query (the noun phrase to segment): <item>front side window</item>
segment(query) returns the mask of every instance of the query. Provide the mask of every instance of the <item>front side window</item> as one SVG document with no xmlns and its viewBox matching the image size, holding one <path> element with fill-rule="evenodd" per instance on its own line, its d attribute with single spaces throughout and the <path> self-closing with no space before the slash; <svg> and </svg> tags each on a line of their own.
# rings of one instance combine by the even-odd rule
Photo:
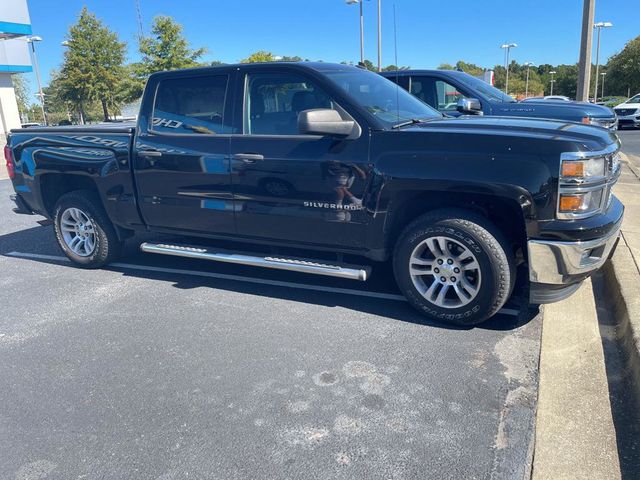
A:
<svg viewBox="0 0 640 480">
<path fill-rule="evenodd" d="M 301 111 L 312 109 L 335 109 L 335 104 L 330 97 L 310 81 L 296 74 L 248 74 L 245 95 L 244 134 L 262 135 L 298 135 L 298 115 Z"/>
<path fill-rule="evenodd" d="M 161 80 L 157 90 L 153 112 L 152 125 L 152 130 L 158 133 L 185 134 L 215 134 L 230 133 L 230 127 L 225 124 L 225 117 L 224 108 L 227 90 L 228 75 L 185 77 Z"/>
<path fill-rule="evenodd" d="M 438 101 L 438 110 L 442 112 L 449 112 L 456 111 L 458 100 L 464 98 L 464 96 L 457 88 L 450 84 L 441 80 L 437 80 L 435 83 Z"/>
</svg>

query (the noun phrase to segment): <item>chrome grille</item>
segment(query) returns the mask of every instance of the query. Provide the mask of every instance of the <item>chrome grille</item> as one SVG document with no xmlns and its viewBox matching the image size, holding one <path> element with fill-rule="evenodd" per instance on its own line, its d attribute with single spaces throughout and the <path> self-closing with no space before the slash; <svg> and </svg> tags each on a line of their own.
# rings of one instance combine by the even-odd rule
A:
<svg viewBox="0 0 640 480">
<path fill-rule="evenodd" d="M 618 115 L 622 116 L 626 116 L 634 114 L 637 110 L 638 109 L 616 109 L 615 112 Z"/>
</svg>

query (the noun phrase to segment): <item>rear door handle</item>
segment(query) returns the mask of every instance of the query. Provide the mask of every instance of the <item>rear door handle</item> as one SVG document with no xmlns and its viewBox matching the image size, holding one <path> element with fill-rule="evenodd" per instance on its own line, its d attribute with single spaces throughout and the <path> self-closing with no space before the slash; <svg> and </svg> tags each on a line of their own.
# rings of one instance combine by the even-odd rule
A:
<svg viewBox="0 0 640 480">
<path fill-rule="evenodd" d="M 137 152 L 138 156 L 147 157 L 158 157 L 162 156 L 162 152 L 155 150 L 143 150 Z"/>
<path fill-rule="evenodd" d="M 252 162 L 264 160 L 264 156 L 260 154 L 248 153 L 240 153 L 232 155 L 234 156 L 232 157 L 237 160 Z"/>
</svg>

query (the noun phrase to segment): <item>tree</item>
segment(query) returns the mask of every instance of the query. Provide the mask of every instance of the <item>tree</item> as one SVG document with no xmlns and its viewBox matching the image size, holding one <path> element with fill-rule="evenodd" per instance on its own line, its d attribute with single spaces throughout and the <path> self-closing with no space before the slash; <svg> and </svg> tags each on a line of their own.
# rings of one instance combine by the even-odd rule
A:
<svg viewBox="0 0 640 480">
<path fill-rule="evenodd" d="M 84 119 L 84 105 L 93 100 L 98 100 L 101 104 L 105 121 L 109 119 L 109 108 L 115 106 L 114 92 L 118 89 L 122 76 L 126 44 L 118 41 L 118 35 L 106 28 L 96 16 L 83 7 L 77 23 L 70 28 L 66 41 L 67 50 L 64 55 L 64 61 L 60 73 L 60 96 L 75 105 L 79 112 L 82 123 Z"/>
<path fill-rule="evenodd" d="M 139 50 L 142 55 L 142 60 L 137 66 L 138 73 L 145 77 L 152 73 L 159 71 L 165 71 L 200 66 L 199 60 L 206 52 L 206 48 L 191 49 L 188 42 L 182 33 L 183 27 L 169 16 L 158 16 L 154 18 L 150 37 L 141 38 L 139 44 Z"/>
<path fill-rule="evenodd" d="M 19 111 L 21 115 L 26 114 L 30 107 L 32 103 L 29 98 L 29 82 L 24 74 L 16 74 L 12 76 L 12 81 L 14 89 Z"/>
<path fill-rule="evenodd" d="M 610 94 L 627 95 L 636 93 L 640 91 L 640 35 L 626 44 L 622 51 L 610 57 L 606 66 L 607 76 L 606 80 L 607 84 L 607 89 Z"/>
<path fill-rule="evenodd" d="M 272 62 L 276 60 L 276 57 L 272 53 L 268 51 L 261 50 L 256 52 L 255 52 L 250 55 L 246 58 L 241 60 L 240 63 L 251 63 L 268 62 Z"/>
</svg>

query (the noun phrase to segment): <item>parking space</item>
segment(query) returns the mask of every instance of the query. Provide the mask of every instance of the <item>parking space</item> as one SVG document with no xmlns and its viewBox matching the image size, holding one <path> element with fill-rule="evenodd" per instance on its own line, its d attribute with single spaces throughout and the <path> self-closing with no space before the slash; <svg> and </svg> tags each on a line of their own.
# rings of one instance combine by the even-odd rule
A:
<svg viewBox="0 0 640 480">
<path fill-rule="evenodd" d="M 536 311 L 522 308 L 521 291 L 501 314 L 476 329 L 458 329 L 427 323 L 398 296 L 387 265 L 376 265 L 371 282 L 359 283 L 137 253 L 133 241 L 123 259 L 106 270 L 90 271 L 72 268 L 54 243 L 52 227 L 37 225 L 35 217 L 12 215 L 8 199 L 10 184 L 0 180 L 0 300 L 3 306 L 0 324 L 0 383 L 8 387 L 1 389 L 0 478 L 36 478 L 39 471 L 51 478 L 405 478 L 515 478 L 528 468 L 537 394 L 537 373 L 541 320 Z"/>
</svg>

